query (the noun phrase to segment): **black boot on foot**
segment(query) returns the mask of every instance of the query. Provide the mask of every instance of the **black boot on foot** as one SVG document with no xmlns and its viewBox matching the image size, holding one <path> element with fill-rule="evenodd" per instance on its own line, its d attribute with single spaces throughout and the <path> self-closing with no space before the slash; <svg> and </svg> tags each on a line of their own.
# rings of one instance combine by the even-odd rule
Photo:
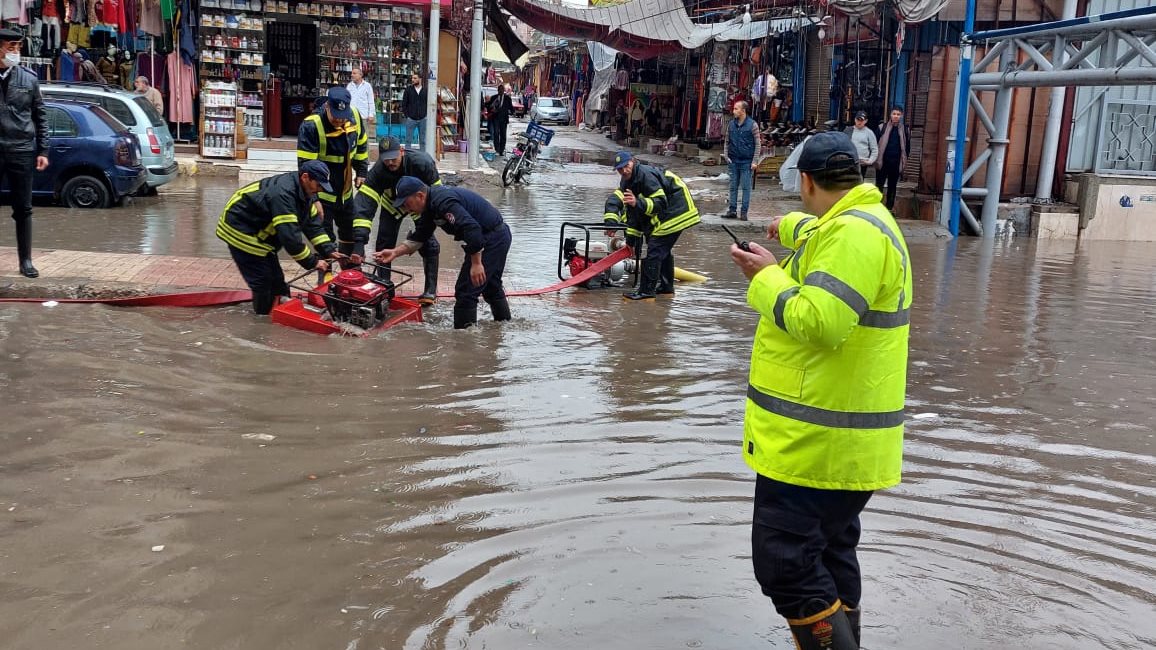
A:
<svg viewBox="0 0 1156 650">
<path fill-rule="evenodd" d="M 859 650 L 859 645 L 855 639 L 851 623 L 843 609 L 840 601 L 821 610 L 822 603 L 807 607 L 803 610 L 817 612 L 802 619 L 787 619 L 799 650 Z"/>
</svg>

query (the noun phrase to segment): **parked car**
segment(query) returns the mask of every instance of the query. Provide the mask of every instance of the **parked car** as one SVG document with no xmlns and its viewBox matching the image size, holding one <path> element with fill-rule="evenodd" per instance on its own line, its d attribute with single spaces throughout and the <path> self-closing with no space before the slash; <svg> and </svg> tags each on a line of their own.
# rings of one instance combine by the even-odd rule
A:
<svg viewBox="0 0 1156 650">
<path fill-rule="evenodd" d="M 524 106 L 522 96 L 515 94 L 511 95 L 514 112 L 514 116 L 521 118 L 526 115 L 526 110 Z"/>
<path fill-rule="evenodd" d="M 542 97 L 537 100 L 529 112 L 530 119 L 540 123 L 555 122 L 561 124 L 568 124 L 570 121 L 570 111 L 565 99 L 557 98 Z"/>
<path fill-rule="evenodd" d="M 145 186 L 147 173 L 140 160 L 139 145 L 135 135 L 112 115 L 97 104 L 45 99 L 49 138 L 49 168 L 33 174 L 33 197 L 54 199 L 71 208 L 107 208 Z"/>
<path fill-rule="evenodd" d="M 140 158 L 147 171 L 146 191 L 151 191 L 175 179 L 178 174 L 178 166 L 175 160 L 175 145 L 165 120 L 145 97 L 119 87 L 102 84 L 82 82 L 55 82 L 40 85 L 46 99 L 67 99 L 98 104 L 135 134 L 140 145 Z"/>
</svg>

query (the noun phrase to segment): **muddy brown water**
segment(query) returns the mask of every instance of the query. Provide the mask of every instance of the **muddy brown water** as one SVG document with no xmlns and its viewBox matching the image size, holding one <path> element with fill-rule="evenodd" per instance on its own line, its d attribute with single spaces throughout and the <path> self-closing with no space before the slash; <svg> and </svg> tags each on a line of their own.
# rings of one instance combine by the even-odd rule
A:
<svg viewBox="0 0 1156 650">
<path fill-rule="evenodd" d="M 614 292 L 575 292 L 514 302 L 515 322 L 453 333 L 447 304 L 436 305 L 427 325 L 399 328 L 367 340 L 327 339 L 278 328 L 251 316 L 245 306 L 208 310 L 124 309 L 96 306 L 0 305 L 0 648 L 225 649 L 741 649 L 794 647 L 750 573 L 749 526 L 753 481 L 738 452 L 746 370 L 756 316 L 745 307 L 744 282 L 727 260 L 723 234 L 691 232 L 677 248 L 679 265 L 711 275 L 708 284 L 682 288 L 675 302 L 624 306 Z M 1141 244 L 1059 245 L 1017 240 L 1003 245 L 912 243 L 916 273 L 904 483 L 875 497 L 864 517 L 865 648 L 1156 648 L 1156 441 L 1156 347 L 1148 325 L 1155 310 L 1156 247 Z M 230 187 L 190 185 L 179 208 L 161 200 L 120 211 L 71 215 L 38 210 L 43 246 L 220 256 L 210 226 Z M 604 196 L 593 180 L 568 185 L 565 170 L 528 189 L 486 191 L 507 212 L 516 236 L 509 274 L 532 286 L 551 282 L 559 221 L 596 215 Z"/>
</svg>

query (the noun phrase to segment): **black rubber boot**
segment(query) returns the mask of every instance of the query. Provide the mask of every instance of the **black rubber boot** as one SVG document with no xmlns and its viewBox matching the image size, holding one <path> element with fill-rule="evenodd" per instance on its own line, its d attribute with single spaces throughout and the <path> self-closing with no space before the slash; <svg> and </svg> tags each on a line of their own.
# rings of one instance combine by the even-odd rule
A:
<svg viewBox="0 0 1156 650">
<path fill-rule="evenodd" d="M 268 315 L 277 302 L 277 297 L 271 291 L 253 292 L 252 303 L 252 307 L 256 315 Z"/>
<path fill-rule="evenodd" d="M 492 312 L 493 317 L 496 322 L 509 321 L 513 318 L 506 297 L 502 296 L 488 301 Z"/>
<path fill-rule="evenodd" d="M 16 220 L 16 235 L 18 251 L 19 267 L 20 272 L 24 277 L 33 278 L 37 278 L 39 274 L 38 270 L 33 266 L 31 255 L 32 248 L 31 243 L 31 218 Z"/>
<path fill-rule="evenodd" d="M 674 271 L 675 268 L 673 254 L 669 254 L 664 259 L 660 267 L 660 273 L 656 291 L 657 296 L 661 298 L 675 298 Z"/>
<path fill-rule="evenodd" d="M 787 619 L 799 650 L 859 650 L 859 645 L 855 638 L 850 620 L 838 601 L 833 605 L 825 607 L 816 601 L 814 605 L 806 607 L 804 611 L 819 611 L 800 619 Z"/>
<path fill-rule="evenodd" d="M 638 288 L 631 292 L 625 292 L 623 295 L 624 300 L 633 301 L 653 301 L 656 296 L 655 290 L 661 274 L 661 261 L 648 258 L 642 261 L 641 277 Z"/>
<path fill-rule="evenodd" d="M 851 626 L 853 636 L 857 644 L 861 645 L 861 609 L 857 607 L 855 608 L 847 608 L 844 604 L 844 611 Z"/>
<path fill-rule="evenodd" d="M 423 292 L 418 298 L 418 303 L 424 306 L 432 305 L 436 302 L 437 296 L 439 273 L 439 256 L 431 256 L 423 258 L 424 288 Z"/>
<path fill-rule="evenodd" d="M 477 310 L 476 305 L 472 307 L 464 307 L 460 305 L 454 305 L 454 329 L 465 329 L 474 326 L 477 320 Z"/>
</svg>

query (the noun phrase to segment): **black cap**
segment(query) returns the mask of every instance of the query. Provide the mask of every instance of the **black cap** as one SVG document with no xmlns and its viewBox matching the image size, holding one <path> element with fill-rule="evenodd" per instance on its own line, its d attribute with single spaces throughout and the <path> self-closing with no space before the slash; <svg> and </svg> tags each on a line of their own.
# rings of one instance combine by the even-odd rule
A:
<svg viewBox="0 0 1156 650">
<path fill-rule="evenodd" d="M 399 138 L 391 137 L 382 138 L 379 143 L 379 158 L 382 160 L 394 160 L 400 157 L 402 148 Z"/>
<path fill-rule="evenodd" d="M 858 111 L 855 116 L 855 119 L 862 119 L 866 120 L 868 117 L 866 112 L 864 111 Z"/>
<path fill-rule="evenodd" d="M 24 33 L 18 30 L 4 28 L 6 29 L 0 29 L 0 42 L 22 41 L 25 37 Z"/>
<path fill-rule="evenodd" d="M 402 207 L 407 199 L 416 193 L 428 190 L 427 186 L 418 178 L 410 176 L 405 176 L 400 179 L 395 188 L 395 197 L 393 201 L 394 207 L 398 208 Z"/>
<path fill-rule="evenodd" d="M 847 134 L 840 131 L 829 131 L 812 135 L 803 145 L 803 149 L 797 164 L 797 169 L 801 172 L 813 172 L 846 168 L 858 167 L 859 161 L 857 149 Z"/>
<path fill-rule="evenodd" d="M 312 179 L 320 183 L 323 190 L 329 193 L 333 193 L 333 189 L 330 183 L 330 172 L 328 167 L 325 163 L 315 160 L 311 160 L 304 163 L 300 168 L 300 172 L 306 174 Z"/>
</svg>

